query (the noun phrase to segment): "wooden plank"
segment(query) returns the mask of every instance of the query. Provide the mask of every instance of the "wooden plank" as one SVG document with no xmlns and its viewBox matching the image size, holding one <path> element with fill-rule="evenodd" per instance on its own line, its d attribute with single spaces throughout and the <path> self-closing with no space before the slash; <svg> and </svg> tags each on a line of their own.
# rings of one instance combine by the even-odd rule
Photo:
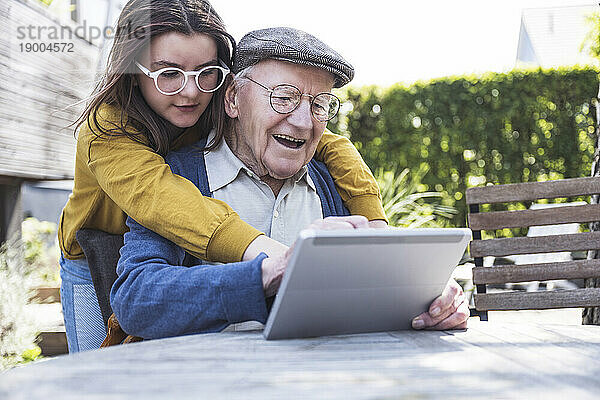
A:
<svg viewBox="0 0 600 400">
<path fill-rule="evenodd" d="M 547 199 L 567 197 L 573 197 L 583 195 L 591 195 L 600 193 L 600 177 L 583 177 L 541 182 L 532 182 L 489 186 L 468 188 L 466 192 L 466 200 L 467 204 L 485 204 L 509 202 L 516 202 L 543 199 Z"/>
<path fill-rule="evenodd" d="M 59 41 L 74 43 L 74 52 L 36 52 L 21 52 L 18 44 L 29 41 L 16 39 L 16 26 L 30 26 L 33 20 L 36 26 L 42 26 L 47 29 L 53 27 L 59 29 L 67 25 L 74 29 L 78 26 L 56 18 L 37 2 L 22 0 L 5 0 L 0 15 L 0 106 L 0 174 L 35 179 L 63 179 L 73 176 L 75 141 L 71 131 L 62 129 L 77 118 L 82 105 L 71 106 L 89 95 L 93 86 L 99 52 L 99 47 L 77 37 Z"/>
<path fill-rule="evenodd" d="M 572 324 L 561 326 L 555 324 L 548 326 L 548 325 L 543 328 L 553 333 L 563 340 L 566 340 L 573 343 L 585 345 L 589 348 L 591 343 L 595 343 L 600 344 L 600 335 L 586 329 L 579 329 L 580 327 L 591 326 L 589 325 L 572 325 Z"/>
<path fill-rule="evenodd" d="M 23 180 L 10 176 L 6 176 L 0 175 L 0 185 L 10 185 L 21 184 Z"/>
<path fill-rule="evenodd" d="M 556 207 L 544 209 L 535 209 L 512 211 L 504 211 L 469 214 L 468 218 L 469 226 L 472 230 L 491 230 L 507 228 L 538 226 L 557 224 L 574 223 L 585 223 L 589 222 L 600 221 L 600 204 L 588 204 L 590 205 Z"/>
<path fill-rule="evenodd" d="M 492 322 L 472 324 L 474 330 L 481 329 L 482 335 L 473 335 L 471 344 L 478 345 L 517 363 L 527 362 L 541 374 L 552 374 L 552 370 L 556 364 L 560 365 L 559 369 L 561 373 L 578 375 L 577 370 L 582 363 L 591 362 L 600 355 L 599 349 L 595 346 L 591 346 L 587 343 L 575 343 L 567 338 L 548 330 L 537 324 L 525 323 L 505 323 L 502 329 L 486 330 L 482 329 L 482 324 L 490 324 L 496 321 L 492 320 Z M 543 346 L 544 363 L 539 363 L 540 351 Z M 550 361 L 554 366 L 542 365 Z M 598 343 L 597 337 L 592 343 Z"/>
<path fill-rule="evenodd" d="M 68 353 L 68 345 L 66 337 L 66 333 L 63 331 L 56 331 L 52 332 L 42 332 L 38 337 L 38 345 L 41 350 L 41 354 L 45 356 L 53 356 L 60 355 Z"/>
<path fill-rule="evenodd" d="M 592 260 L 580 260 L 564 262 L 514 265 L 487 267 L 475 267 L 472 269 L 473 273 L 473 284 L 479 284 L 512 283 L 534 281 L 540 281 L 562 279 L 582 279 L 596 277 L 600 277 L 600 259 Z"/>
<path fill-rule="evenodd" d="M 582 307 L 589 307 L 600 306 L 600 288 L 587 288 L 585 289 L 552 291 L 538 292 L 519 292 L 497 293 L 475 294 L 474 298 L 476 309 L 480 311 L 515 310 L 544 309 Z"/>
<path fill-rule="evenodd" d="M 570 347 L 557 346 L 554 340 L 543 341 L 536 338 L 527 337 L 509 330 L 514 324 L 495 324 L 495 322 L 480 322 L 472 319 L 466 332 L 454 332 L 446 340 L 451 341 L 463 341 L 465 346 L 469 345 L 475 347 L 478 352 L 485 352 L 485 355 L 478 356 L 474 362 L 480 362 L 480 357 L 495 357 L 493 362 L 490 358 L 490 363 L 499 362 L 498 370 L 512 364 L 527 367 L 526 375 L 536 375 L 545 379 L 549 378 L 558 371 L 565 375 L 572 375 L 574 379 L 560 384 L 549 382 L 543 392 L 555 392 L 553 388 L 557 386 L 564 387 L 571 385 L 575 387 L 585 387 L 585 380 L 577 371 L 584 362 L 596 364 L 596 346 L 592 346 L 574 355 Z M 469 397 L 483 399 L 514 398 L 521 399 L 527 397 L 519 388 L 517 396 L 495 393 L 491 395 L 484 395 L 476 389 Z M 497 379 L 505 379 L 511 374 L 522 374 L 521 370 L 504 370 L 492 380 L 486 379 L 482 386 L 489 388 L 491 386 L 499 388 Z M 456 366 L 441 366 L 450 371 L 457 372 Z M 544 362 L 539 362 L 540 354 L 544 354 Z M 480 366 L 474 366 L 472 370 L 481 371 Z M 443 399 L 449 396 L 441 394 L 437 398 Z M 480 383 L 484 382 L 478 376 L 475 380 Z M 537 398 L 540 396 L 534 393 L 533 398 Z M 580 395 L 585 397 L 585 393 Z"/>
<path fill-rule="evenodd" d="M 504 238 L 472 241 L 470 245 L 470 252 L 473 257 L 495 256 L 497 257 L 510 255 L 547 253 L 567 251 L 580 251 L 596 249 L 600 249 L 600 232 L 584 233 L 531 237 Z"/>
<path fill-rule="evenodd" d="M 60 302 L 60 287 L 39 287 L 34 289 L 34 294 L 32 300 L 43 302 Z"/>
</svg>

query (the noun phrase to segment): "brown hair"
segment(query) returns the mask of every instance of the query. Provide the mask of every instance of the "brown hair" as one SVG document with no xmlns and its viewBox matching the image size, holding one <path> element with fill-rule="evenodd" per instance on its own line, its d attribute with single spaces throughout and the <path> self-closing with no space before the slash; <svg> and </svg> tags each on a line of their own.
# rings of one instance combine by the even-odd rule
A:
<svg viewBox="0 0 600 400">
<path fill-rule="evenodd" d="M 190 35 L 196 33 L 202 33 L 211 37 L 216 43 L 218 56 L 230 69 L 232 65 L 232 55 L 235 50 L 235 39 L 225 31 L 224 24 L 209 2 L 204 0 L 130 0 L 123 9 L 119 18 L 113 45 L 109 55 L 107 69 L 103 74 L 82 114 L 74 124 L 76 131 L 82 124 L 87 123 L 96 136 L 106 136 L 125 135 L 138 142 L 145 143 L 139 136 L 145 137 L 149 146 L 156 152 L 164 157 L 170 149 L 170 139 L 168 131 L 168 122 L 149 107 L 135 82 L 135 60 L 141 50 L 155 37 L 163 33 L 174 32 Z M 223 101 L 225 90 L 231 79 L 229 76 L 225 83 L 213 95 L 210 103 L 196 124 L 206 137 L 213 127 L 216 131 L 216 137 L 207 149 L 211 149 L 221 142 L 225 125 L 225 117 Z M 98 110 L 103 103 L 120 108 L 120 117 L 118 121 L 98 121 Z M 107 123 L 113 126 L 106 127 Z"/>
</svg>

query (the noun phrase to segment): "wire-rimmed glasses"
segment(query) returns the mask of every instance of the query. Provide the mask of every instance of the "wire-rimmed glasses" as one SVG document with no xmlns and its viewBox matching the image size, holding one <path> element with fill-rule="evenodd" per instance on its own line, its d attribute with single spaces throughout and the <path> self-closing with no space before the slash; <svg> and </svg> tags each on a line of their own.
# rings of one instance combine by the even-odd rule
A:
<svg viewBox="0 0 600 400">
<path fill-rule="evenodd" d="M 290 84 L 281 84 L 276 86 L 272 89 L 260 83 L 249 77 L 244 77 L 262 87 L 270 93 L 270 103 L 273 110 L 280 114 L 287 114 L 292 112 L 299 106 L 302 96 L 308 96 L 311 100 L 311 111 L 313 116 L 317 121 L 326 122 L 330 120 L 336 116 L 340 107 L 340 99 L 331 93 L 323 92 L 316 95 L 312 95 L 300 92 L 300 89 Z"/>
<path fill-rule="evenodd" d="M 207 66 L 196 71 L 184 71 L 175 67 L 168 67 L 152 72 L 138 62 L 134 61 L 138 68 L 147 76 L 153 79 L 157 90 L 164 95 L 174 95 L 182 91 L 186 85 L 190 76 L 194 77 L 196 85 L 200 91 L 207 93 L 213 92 L 217 90 L 221 87 L 230 71 L 224 63 L 220 60 L 221 66 Z"/>
</svg>

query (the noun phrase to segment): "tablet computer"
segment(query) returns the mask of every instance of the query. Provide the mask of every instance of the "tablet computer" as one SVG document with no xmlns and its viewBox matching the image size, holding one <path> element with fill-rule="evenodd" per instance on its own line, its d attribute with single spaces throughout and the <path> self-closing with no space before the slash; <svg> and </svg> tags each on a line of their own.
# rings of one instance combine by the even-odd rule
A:
<svg viewBox="0 0 600 400">
<path fill-rule="evenodd" d="M 381 229 L 329 230 L 322 231 L 304 230 L 299 235 L 263 332 L 265 339 L 281 339 L 410 329 L 412 318 L 428 310 L 430 303 L 441 293 L 457 264 L 460 260 L 471 237 L 471 230 L 464 228 L 424 228 L 412 229 L 391 228 Z"/>
</svg>

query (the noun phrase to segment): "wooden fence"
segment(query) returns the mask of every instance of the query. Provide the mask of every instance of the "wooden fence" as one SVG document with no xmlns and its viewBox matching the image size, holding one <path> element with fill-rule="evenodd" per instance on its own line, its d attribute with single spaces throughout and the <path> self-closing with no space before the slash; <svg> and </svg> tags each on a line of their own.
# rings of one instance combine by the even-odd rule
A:
<svg viewBox="0 0 600 400">
<path fill-rule="evenodd" d="M 94 83 L 100 50 L 98 46 L 77 36 L 78 28 L 72 20 L 62 21 L 50 13 L 42 3 L 36 0 L 0 0 L 0 243 L 19 232 L 22 217 L 21 198 L 21 183 L 25 180 L 52 180 L 73 178 L 74 167 L 75 141 L 73 130 L 69 126 L 77 117 L 82 108 L 82 101 L 89 95 Z M 80 35 L 85 36 L 85 32 L 80 28 Z"/>
<path fill-rule="evenodd" d="M 73 177 L 75 139 L 72 128 L 66 127 L 76 119 L 82 104 L 74 105 L 90 94 L 96 72 L 99 50 L 97 46 L 68 33 L 76 33 L 76 27 L 72 21 L 60 21 L 46 10 L 44 5 L 36 0 L 1 0 L 0 5 L 0 176 L 34 180 L 69 179 Z M 63 37 L 51 39 L 51 32 L 56 32 Z"/>
</svg>

